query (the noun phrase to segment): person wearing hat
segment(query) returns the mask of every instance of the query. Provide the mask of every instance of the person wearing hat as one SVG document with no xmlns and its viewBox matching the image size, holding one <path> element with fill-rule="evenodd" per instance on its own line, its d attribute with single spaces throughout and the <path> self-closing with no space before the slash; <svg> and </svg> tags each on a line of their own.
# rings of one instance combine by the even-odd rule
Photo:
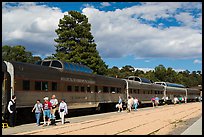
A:
<svg viewBox="0 0 204 137">
<path fill-rule="evenodd" d="M 58 100 L 57 100 L 55 95 L 52 95 L 51 100 L 50 98 L 50 102 L 52 105 L 51 118 L 51 124 L 53 125 L 57 125 L 55 124 L 55 120 L 56 118 L 55 113 L 57 109 L 58 104 Z"/>
<path fill-rule="evenodd" d="M 64 117 L 67 113 L 68 115 L 68 109 L 67 105 L 65 101 L 65 99 L 62 99 L 60 103 L 58 111 L 63 125 L 65 121 Z"/>
<path fill-rule="evenodd" d="M 46 124 L 46 116 L 48 119 L 48 124 L 47 125 L 50 125 L 50 119 L 52 107 L 52 104 L 50 102 L 48 97 L 46 97 L 44 98 L 43 111 L 43 116 L 44 122 L 43 126 L 45 126 Z"/>
</svg>

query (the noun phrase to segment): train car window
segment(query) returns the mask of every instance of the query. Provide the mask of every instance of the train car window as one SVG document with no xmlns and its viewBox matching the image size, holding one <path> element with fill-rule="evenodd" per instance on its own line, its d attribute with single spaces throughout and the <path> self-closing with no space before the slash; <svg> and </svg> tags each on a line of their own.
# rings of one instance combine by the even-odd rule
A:
<svg viewBox="0 0 204 137">
<path fill-rule="evenodd" d="M 115 87 L 111 87 L 111 92 L 115 92 Z"/>
<path fill-rule="evenodd" d="M 81 92 L 84 92 L 85 91 L 85 87 L 81 87 Z"/>
<path fill-rule="evenodd" d="M 117 88 L 117 93 L 121 93 L 121 88 Z"/>
<path fill-rule="evenodd" d="M 28 80 L 23 80 L 23 90 L 30 90 L 30 81 Z"/>
<path fill-rule="evenodd" d="M 151 81 L 145 78 L 141 78 L 142 82 L 147 83 L 151 83 Z"/>
<path fill-rule="evenodd" d="M 70 64 L 70 68 L 72 71 L 76 71 L 74 65 L 70 63 L 69 66 Z"/>
<path fill-rule="evenodd" d="M 75 68 L 74 72 L 75 71 L 79 71 L 78 65 L 74 64 L 73 64 Z"/>
<path fill-rule="evenodd" d="M 43 61 L 42 66 L 50 66 L 51 61 Z"/>
<path fill-rule="evenodd" d="M 51 66 L 53 67 L 62 68 L 62 64 L 58 61 L 54 61 L 53 59 Z"/>
<path fill-rule="evenodd" d="M 95 92 L 98 92 L 98 86 L 95 86 Z"/>
<path fill-rule="evenodd" d="M 48 91 L 48 82 L 42 82 L 42 90 Z"/>
<path fill-rule="evenodd" d="M 79 66 L 80 72 L 85 72 L 84 67 L 80 65 Z"/>
<path fill-rule="evenodd" d="M 70 92 L 72 91 L 72 86 L 67 86 L 67 91 L 71 91 Z"/>
<path fill-rule="evenodd" d="M 41 65 L 42 61 L 38 61 L 34 64 Z"/>
<path fill-rule="evenodd" d="M 75 86 L 75 91 L 78 92 L 79 90 L 79 86 Z"/>
<path fill-rule="evenodd" d="M 135 77 L 135 81 L 136 81 L 140 82 L 141 80 L 139 78 Z"/>
<path fill-rule="evenodd" d="M 64 66 L 66 70 L 71 70 L 71 68 L 70 68 L 68 63 L 64 63 Z"/>
<path fill-rule="evenodd" d="M 129 92 L 131 95 L 133 91 L 133 89 L 130 89 Z"/>
<path fill-rule="evenodd" d="M 130 80 L 134 80 L 134 78 L 130 77 L 132 78 L 127 78 Z"/>
<path fill-rule="evenodd" d="M 52 91 L 56 91 L 57 89 L 57 82 L 52 82 Z"/>
<path fill-rule="evenodd" d="M 103 91 L 104 93 L 108 93 L 109 92 L 108 87 L 104 86 L 103 87 Z"/>
<path fill-rule="evenodd" d="M 41 90 L 41 82 L 37 81 L 35 83 L 35 90 Z"/>
<path fill-rule="evenodd" d="M 91 88 L 89 87 L 87 87 L 87 92 L 91 92 Z"/>
</svg>

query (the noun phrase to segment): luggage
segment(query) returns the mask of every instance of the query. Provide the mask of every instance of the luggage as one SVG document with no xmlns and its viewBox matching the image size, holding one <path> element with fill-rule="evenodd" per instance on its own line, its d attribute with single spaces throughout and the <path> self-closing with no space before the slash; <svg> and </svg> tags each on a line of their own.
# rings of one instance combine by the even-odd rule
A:
<svg viewBox="0 0 204 137">
<path fill-rule="evenodd" d="M 51 124 L 49 125 L 56 125 L 55 120 L 56 119 L 51 119 Z"/>
</svg>

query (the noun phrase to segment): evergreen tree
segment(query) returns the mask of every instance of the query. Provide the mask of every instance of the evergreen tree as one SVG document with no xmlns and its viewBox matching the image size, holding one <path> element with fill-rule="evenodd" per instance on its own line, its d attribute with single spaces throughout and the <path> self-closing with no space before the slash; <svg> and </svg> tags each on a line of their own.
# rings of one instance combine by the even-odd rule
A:
<svg viewBox="0 0 204 137">
<path fill-rule="evenodd" d="M 20 45 L 14 46 L 13 47 L 6 45 L 5 44 L 2 48 L 2 57 L 3 61 L 14 61 L 23 62 L 34 63 L 35 61 L 34 57 L 33 57 L 31 52 L 25 50 L 25 47 Z"/>
<path fill-rule="evenodd" d="M 58 36 L 59 37 L 54 40 L 59 44 L 55 45 L 56 49 L 56 54 L 53 54 L 56 59 L 62 60 L 68 62 L 78 63 L 81 64 L 86 65 L 92 69 L 95 73 L 100 74 L 105 74 L 107 69 L 107 65 L 105 63 L 101 58 L 96 48 L 96 44 L 94 42 L 94 38 L 91 33 L 91 25 L 92 24 L 88 23 L 88 18 L 84 15 L 79 12 L 75 11 L 70 11 L 69 10 L 68 15 L 64 15 L 64 16 L 59 22 L 58 29 L 55 30 Z"/>
</svg>

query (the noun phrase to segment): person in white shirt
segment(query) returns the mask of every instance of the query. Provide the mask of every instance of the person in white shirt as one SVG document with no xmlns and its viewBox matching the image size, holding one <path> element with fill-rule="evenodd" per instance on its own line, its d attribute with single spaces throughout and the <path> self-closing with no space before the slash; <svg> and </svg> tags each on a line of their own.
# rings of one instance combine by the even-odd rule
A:
<svg viewBox="0 0 204 137">
<path fill-rule="evenodd" d="M 131 109 L 133 104 L 133 100 L 129 95 L 128 97 L 127 108 L 127 112 L 131 112 Z"/>
<path fill-rule="evenodd" d="M 58 99 L 57 101 L 55 94 L 54 96 L 53 94 L 50 100 L 51 105 L 52 104 L 51 118 L 51 119 L 55 119 L 56 117 L 55 118 L 55 114 L 57 107 L 58 103 Z"/>
<path fill-rule="evenodd" d="M 65 121 L 64 117 L 67 113 L 68 115 L 68 108 L 66 103 L 64 99 L 62 99 L 59 105 L 59 109 L 58 110 L 61 120 L 61 121 L 63 125 Z"/>
<path fill-rule="evenodd" d="M 11 100 L 9 102 L 7 108 L 9 112 L 9 125 L 10 127 L 14 127 L 15 125 L 15 121 L 16 117 L 15 119 L 16 115 L 16 104 L 15 99 L 16 101 L 16 97 L 17 96 L 13 95 Z"/>
</svg>

